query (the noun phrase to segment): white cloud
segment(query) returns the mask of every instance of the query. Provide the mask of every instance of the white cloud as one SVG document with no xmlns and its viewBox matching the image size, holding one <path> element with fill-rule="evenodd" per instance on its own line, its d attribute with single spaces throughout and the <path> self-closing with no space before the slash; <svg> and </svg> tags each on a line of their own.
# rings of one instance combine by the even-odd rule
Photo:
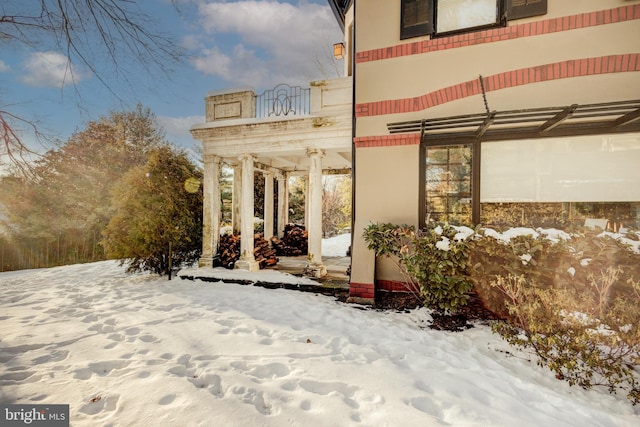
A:
<svg viewBox="0 0 640 427">
<path fill-rule="evenodd" d="M 168 136 L 172 136 L 182 138 L 191 138 L 191 134 L 188 132 L 191 126 L 197 123 L 202 123 L 206 120 L 204 116 L 168 117 L 170 116 L 159 116 L 157 118 L 158 122 L 165 130 Z"/>
<path fill-rule="evenodd" d="M 243 85 L 258 86 L 269 80 L 269 68 L 267 62 L 256 57 L 253 51 L 248 50 L 242 45 L 236 45 L 229 54 L 223 52 L 217 47 L 201 50 L 202 56 L 194 59 L 193 63 L 196 69 L 206 74 L 215 75 L 221 77 L 227 81 Z"/>
<path fill-rule="evenodd" d="M 55 87 L 60 88 L 69 83 L 76 83 L 91 76 L 90 73 L 79 70 L 72 65 L 66 56 L 52 51 L 45 52 L 36 52 L 31 54 L 24 62 L 25 74 L 21 77 L 21 81 L 31 86 L 50 87 Z"/>
<path fill-rule="evenodd" d="M 292 4 L 274 0 L 242 0 L 234 2 L 209 2 L 202 0 L 199 7 L 201 29 L 208 35 L 200 39 L 201 48 L 193 62 L 195 68 L 205 74 L 221 77 L 234 84 L 256 87 L 269 87 L 282 82 L 293 84 L 305 84 L 312 79 L 332 77 L 337 75 L 324 75 L 327 68 L 327 63 L 332 61 L 331 46 L 342 39 L 342 35 L 327 3 L 318 4 L 302 1 Z"/>
<path fill-rule="evenodd" d="M 196 50 L 202 47 L 202 45 L 200 41 L 198 36 L 191 34 L 183 37 L 181 43 L 182 47 L 188 50 Z"/>
<path fill-rule="evenodd" d="M 10 70 L 10 68 L 4 61 L 0 60 L 0 72 L 6 72 Z"/>
</svg>

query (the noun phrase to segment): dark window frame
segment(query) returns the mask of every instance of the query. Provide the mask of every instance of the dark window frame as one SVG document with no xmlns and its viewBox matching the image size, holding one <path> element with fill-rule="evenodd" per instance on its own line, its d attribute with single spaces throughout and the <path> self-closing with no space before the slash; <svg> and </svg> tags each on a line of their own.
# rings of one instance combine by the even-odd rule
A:
<svg viewBox="0 0 640 427">
<path fill-rule="evenodd" d="M 420 164 L 419 199 L 420 209 L 418 213 L 419 223 L 422 228 L 426 223 L 426 169 L 427 147 L 437 147 L 469 145 L 472 151 L 471 174 L 471 194 L 472 222 L 474 226 L 480 224 L 481 216 L 481 203 L 480 199 L 482 146 L 493 141 L 512 141 L 533 139 L 631 133 L 640 132 L 640 99 L 634 100 L 582 105 L 575 104 L 564 107 L 549 107 L 515 110 L 508 112 L 493 112 L 487 116 L 483 113 L 472 115 L 447 117 L 410 122 L 401 122 L 387 125 L 391 134 L 421 132 L 419 159 Z M 511 125 L 493 130 L 489 129 L 495 118 L 500 126 L 503 115 L 515 113 L 520 121 L 510 120 Z M 425 131 L 425 120 L 430 122 L 438 129 L 433 133 Z M 595 119 L 585 122 L 584 117 Z M 521 126 L 530 122 L 532 126 Z M 538 120 L 530 120 L 536 116 Z M 467 131 L 463 128 L 472 129 Z"/>
<path fill-rule="evenodd" d="M 438 0 L 401 0 L 400 35 L 401 40 L 423 36 L 429 36 L 432 38 L 445 37 L 453 35 L 480 31 L 484 29 L 502 27 L 506 26 L 508 21 L 543 15 L 547 13 L 547 0 L 497 0 L 496 22 L 489 24 L 464 28 L 443 32 L 438 32 L 437 28 Z M 427 22 L 415 24 L 416 25 L 405 26 L 405 15 L 410 5 L 416 5 L 420 3 L 424 4 L 426 8 L 426 12 L 428 16 Z"/>
<path fill-rule="evenodd" d="M 419 151 L 419 160 L 420 164 L 419 171 L 420 175 L 419 188 L 421 189 L 419 195 L 419 203 L 420 209 L 418 216 L 420 227 L 425 227 L 427 219 L 426 180 L 427 158 L 427 148 L 462 146 L 469 146 L 471 150 L 471 223 L 469 226 L 474 226 L 480 223 L 480 173 L 481 151 L 482 143 L 481 139 L 476 139 L 472 141 L 467 141 L 461 142 L 453 140 L 444 140 L 437 138 L 426 138 L 422 136 Z"/>
<path fill-rule="evenodd" d="M 543 15 L 547 13 L 547 0 L 506 0 L 506 16 L 508 20 L 522 19 L 525 18 Z M 515 3 L 525 3 L 523 4 L 513 4 Z"/>
<path fill-rule="evenodd" d="M 433 34 L 433 20 L 434 12 L 433 7 L 434 5 L 433 0 L 401 0 L 400 34 L 400 40 L 427 35 Z M 414 4 L 416 5 L 419 3 L 426 3 L 426 8 L 428 19 L 426 23 L 412 25 L 410 26 L 405 26 L 405 15 L 410 4 Z"/>
</svg>

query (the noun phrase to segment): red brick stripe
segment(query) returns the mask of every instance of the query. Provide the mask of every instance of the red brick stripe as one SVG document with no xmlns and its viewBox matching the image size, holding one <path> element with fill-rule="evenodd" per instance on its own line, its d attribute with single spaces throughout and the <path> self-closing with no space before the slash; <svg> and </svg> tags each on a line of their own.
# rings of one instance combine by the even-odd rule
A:
<svg viewBox="0 0 640 427">
<path fill-rule="evenodd" d="M 488 76 L 483 78 L 485 91 L 489 92 L 519 86 L 552 80 L 601 74 L 640 71 L 640 53 L 633 53 L 571 60 L 508 71 Z M 420 111 L 449 102 L 475 95 L 481 94 L 480 80 L 476 79 L 440 89 L 418 97 L 374 102 L 356 105 L 356 117 L 362 117 L 413 112 Z M 391 137 L 402 137 L 397 134 Z"/>
<path fill-rule="evenodd" d="M 350 297 L 354 297 L 372 299 L 375 297 L 375 284 L 366 284 L 350 282 Z"/>
<path fill-rule="evenodd" d="M 420 144 L 420 133 L 409 133 L 411 134 L 393 135 L 388 135 L 369 137 L 358 137 L 354 138 L 354 145 L 358 148 L 393 146 L 410 145 Z"/>
<path fill-rule="evenodd" d="M 497 42 L 519 38 L 572 30 L 627 21 L 640 19 L 640 4 L 636 4 L 617 8 L 580 14 L 514 25 L 505 27 L 421 41 L 365 51 L 356 53 L 356 63 L 362 63 L 418 54 L 423 54 L 440 50 L 451 49 L 487 43 Z"/>
<path fill-rule="evenodd" d="M 385 280 L 377 280 L 376 282 L 378 289 L 394 292 L 419 292 L 419 289 L 414 289 L 413 285 L 404 282 Z"/>
</svg>

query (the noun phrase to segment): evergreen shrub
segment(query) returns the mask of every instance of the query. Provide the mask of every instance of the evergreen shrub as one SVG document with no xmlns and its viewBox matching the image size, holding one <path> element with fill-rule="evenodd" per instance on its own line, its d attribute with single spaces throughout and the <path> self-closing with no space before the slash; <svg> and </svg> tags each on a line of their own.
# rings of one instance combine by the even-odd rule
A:
<svg viewBox="0 0 640 427">
<path fill-rule="evenodd" d="M 502 336 L 509 344 L 532 351 L 537 357 L 537 363 L 552 370 L 558 378 L 587 389 L 597 385 L 607 387 L 612 394 L 623 390 L 634 405 L 640 402 L 640 388 L 638 371 L 640 364 L 640 257 L 624 240 L 612 238 L 611 234 L 588 231 L 555 241 L 536 232 L 507 239 L 485 233 L 484 238 L 475 241 L 471 253 L 472 266 L 471 275 L 477 292 L 489 309 L 503 316 L 505 321 L 492 323 L 492 330 Z"/>
<path fill-rule="evenodd" d="M 421 231 L 406 225 L 398 226 L 388 224 L 372 224 L 365 229 L 364 237 L 369 249 L 373 250 L 377 256 L 387 256 L 393 259 L 410 286 L 409 289 L 419 289 L 420 296 L 426 307 L 449 311 L 454 311 L 467 304 L 468 294 L 472 287 L 468 274 L 467 264 L 472 236 L 476 233 L 468 227 L 456 227 L 449 225 L 435 225 Z"/>
</svg>

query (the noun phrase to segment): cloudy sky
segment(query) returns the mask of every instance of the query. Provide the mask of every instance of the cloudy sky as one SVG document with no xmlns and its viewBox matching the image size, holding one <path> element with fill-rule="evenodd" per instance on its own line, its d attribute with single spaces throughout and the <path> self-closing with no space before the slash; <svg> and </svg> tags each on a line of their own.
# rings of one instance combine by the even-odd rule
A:
<svg viewBox="0 0 640 427">
<path fill-rule="evenodd" d="M 204 99 L 206 92 L 237 87 L 252 87 L 258 94 L 280 83 L 308 86 L 310 80 L 338 77 L 343 65 L 332 59 L 332 44 L 342 40 L 342 35 L 326 0 L 137 0 L 138 6 L 154 24 L 153 28 L 174 38 L 188 56 L 171 74 L 149 74 L 145 69 L 127 58 L 120 69 L 108 68 L 108 61 L 101 60 L 101 50 L 96 48 L 92 63 L 95 73 L 79 62 L 69 61 L 65 51 L 59 49 L 54 42 L 43 40 L 29 47 L 2 42 L 0 52 L 0 108 L 36 121 L 42 130 L 64 142 L 77 128 L 82 129 L 87 121 L 96 119 L 112 110 L 131 109 L 139 102 L 153 111 L 167 131 L 168 140 L 187 147 L 197 146 L 188 133 L 189 126 L 204 120 Z"/>
</svg>

